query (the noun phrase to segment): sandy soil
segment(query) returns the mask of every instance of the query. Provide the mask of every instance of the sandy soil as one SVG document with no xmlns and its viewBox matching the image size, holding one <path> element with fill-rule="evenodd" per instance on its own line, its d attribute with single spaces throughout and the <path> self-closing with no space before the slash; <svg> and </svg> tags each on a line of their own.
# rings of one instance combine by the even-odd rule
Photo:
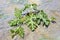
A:
<svg viewBox="0 0 60 40">
<path fill-rule="evenodd" d="M 14 9 L 15 7 L 19 8 L 23 8 L 24 7 L 23 4 L 21 4 L 17 2 L 15 4 L 14 0 L 12 3 L 11 0 L 2 0 L 4 1 L 0 0 L 0 14 L 4 14 L 2 16 L 2 18 L 0 18 L 0 40 L 60 40 L 60 13 L 59 15 L 60 11 L 60 0 L 55 0 L 47 1 L 49 0 L 45 1 L 44 0 L 40 2 L 42 2 L 42 5 L 39 6 L 39 9 L 43 9 L 48 15 L 49 17 L 53 16 L 56 17 L 56 23 L 55 24 L 51 23 L 48 28 L 44 27 L 41 25 L 33 32 L 31 32 L 31 30 L 27 27 L 25 26 L 27 25 L 22 25 L 25 27 L 23 27 L 25 32 L 25 36 L 24 39 L 23 39 L 17 35 L 14 39 L 11 38 L 11 34 L 9 30 L 11 29 L 11 28 L 8 23 L 8 21 L 14 18 Z"/>
</svg>

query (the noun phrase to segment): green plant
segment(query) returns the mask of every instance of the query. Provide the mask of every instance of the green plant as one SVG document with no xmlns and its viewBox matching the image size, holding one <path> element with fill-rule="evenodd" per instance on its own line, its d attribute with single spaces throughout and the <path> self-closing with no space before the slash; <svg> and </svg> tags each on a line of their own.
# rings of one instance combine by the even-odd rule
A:
<svg viewBox="0 0 60 40">
<path fill-rule="evenodd" d="M 12 35 L 13 33 L 12 38 L 16 35 L 18 34 L 19 35 L 23 38 L 24 36 L 24 30 L 21 26 L 25 24 L 33 31 L 38 27 L 41 23 L 42 22 L 44 26 L 48 27 L 51 22 L 55 20 L 54 16 L 53 18 L 52 16 L 50 20 L 47 15 L 43 10 L 39 10 L 37 9 L 37 5 L 35 4 L 26 4 L 24 8 L 23 9 L 19 9 L 15 8 L 15 10 L 14 14 L 16 18 L 10 21 L 9 23 L 11 27 L 18 26 L 15 30 L 12 30 L 11 28 L 11 31 Z M 34 10 L 36 10 L 33 12 L 34 11 L 31 11 L 27 13 L 23 16 L 23 14 L 22 13 L 27 9 L 30 8 Z M 38 11 L 36 12 L 35 11 Z"/>
<path fill-rule="evenodd" d="M 49 26 L 50 22 L 50 20 L 47 15 L 46 13 L 43 12 L 45 11 L 41 10 L 40 15 L 41 20 L 42 20 L 44 25 L 47 26 Z"/>
<path fill-rule="evenodd" d="M 56 18 L 52 17 L 50 18 L 52 19 L 50 19 L 52 23 L 57 23 L 55 22 Z"/>
<path fill-rule="evenodd" d="M 38 25 L 35 20 L 36 20 L 36 16 L 32 13 L 30 13 L 30 14 L 26 16 L 26 21 L 25 22 L 32 31 L 34 31 Z"/>
<path fill-rule="evenodd" d="M 13 29 L 10 30 L 12 34 L 12 38 L 14 38 L 14 36 L 18 34 L 19 36 L 23 38 L 24 36 L 24 29 L 21 27 L 17 27 L 17 28 L 13 30 Z"/>
<path fill-rule="evenodd" d="M 37 4 L 25 4 L 25 6 L 23 10 L 26 10 L 28 8 L 37 9 Z"/>
</svg>

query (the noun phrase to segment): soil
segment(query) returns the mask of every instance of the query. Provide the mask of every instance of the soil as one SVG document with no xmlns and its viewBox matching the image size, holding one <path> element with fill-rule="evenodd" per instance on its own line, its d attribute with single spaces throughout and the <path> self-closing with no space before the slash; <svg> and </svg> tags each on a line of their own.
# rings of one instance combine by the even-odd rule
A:
<svg viewBox="0 0 60 40">
<path fill-rule="evenodd" d="M 23 25 L 23 26 L 25 33 L 24 39 L 18 36 L 19 35 L 16 36 L 12 39 L 11 36 L 10 30 L 11 28 L 8 23 L 10 20 L 14 18 L 14 11 L 15 7 L 19 8 L 23 8 L 25 3 L 27 3 L 27 1 L 24 1 L 24 3 L 21 3 L 15 0 L 14 1 L 10 0 L 2 0 L 4 1 L 0 0 L 0 14 L 3 14 L 2 17 L 0 15 L 0 40 L 56 40 L 60 40 L 60 13 L 59 15 L 60 11 L 60 0 L 50 0 L 52 1 L 45 0 L 47 1 L 43 0 L 39 1 L 43 4 L 39 4 L 38 7 L 39 5 L 38 9 L 43 9 L 47 14 L 49 18 L 52 16 L 54 16 L 56 19 L 56 23 L 51 23 L 48 28 L 44 27 L 41 25 L 33 32 L 25 25 Z M 15 3 L 15 1 L 16 1 L 16 2 Z"/>
</svg>

